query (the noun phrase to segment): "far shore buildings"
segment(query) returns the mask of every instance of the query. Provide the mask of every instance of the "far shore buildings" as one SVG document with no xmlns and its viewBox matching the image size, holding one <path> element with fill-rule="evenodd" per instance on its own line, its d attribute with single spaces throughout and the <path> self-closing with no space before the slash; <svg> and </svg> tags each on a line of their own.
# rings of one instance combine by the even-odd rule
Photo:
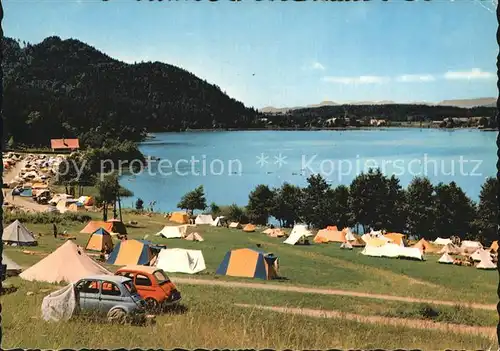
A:
<svg viewBox="0 0 500 351">
<path fill-rule="evenodd" d="M 79 143 L 79 139 L 51 139 L 51 145 L 52 151 L 57 152 L 70 151 L 74 151 L 79 149 L 80 147 Z"/>
</svg>

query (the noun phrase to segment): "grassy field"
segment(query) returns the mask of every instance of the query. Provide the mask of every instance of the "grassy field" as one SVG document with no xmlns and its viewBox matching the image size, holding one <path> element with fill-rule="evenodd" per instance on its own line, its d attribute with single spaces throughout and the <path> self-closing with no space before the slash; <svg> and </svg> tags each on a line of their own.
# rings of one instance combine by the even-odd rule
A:
<svg viewBox="0 0 500 351">
<path fill-rule="evenodd" d="M 40 308 L 42 299 L 54 285 L 26 282 L 19 278 L 10 278 L 5 282 L 20 289 L 14 293 L 2 296 L 2 310 L 4 338 L 2 347 L 75 348 L 89 347 L 110 348 L 122 347 L 247 348 L 291 348 L 295 349 L 328 348 L 445 348 L 477 349 L 491 347 L 496 341 L 479 336 L 412 328 L 368 324 L 339 319 L 325 319 L 293 315 L 287 316 L 274 312 L 241 309 L 233 304 L 238 303 L 334 310 L 372 316 L 401 317 L 416 320 L 427 320 L 476 326 L 494 327 L 498 319 L 496 311 L 479 310 L 464 306 L 438 306 L 364 298 L 236 288 L 178 284 L 189 312 L 181 315 L 160 315 L 155 326 L 139 327 L 120 327 L 98 322 L 76 319 L 68 323 L 46 323 L 41 319 Z M 245 233 L 240 230 L 205 226 L 191 227 L 190 232 L 196 231 L 204 237 L 205 242 L 193 242 L 177 239 L 164 239 L 154 236 L 168 221 L 160 214 L 150 217 L 125 212 L 124 221 L 136 220 L 142 228 L 128 228 L 130 238 L 145 238 L 172 247 L 202 249 L 208 269 L 194 277 L 199 278 L 226 281 L 246 281 L 270 284 L 328 288 L 426 299 L 449 300 L 464 303 L 496 303 L 497 271 L 482 271 L 475 268 L 441 265 L 436 262 L 439 256 L 427 254 L 425 262 L 365 257 L 358 250 L 348 251 L 340 250 L 337 244 L 294 246 L 282 244 L 283 239 L 269 238 L 260 232 Z M 258 243 L 263 251 L 276 253 L 280 259 L 280 274 L 287 280 L 265 281 L 215 276 L 214 272 L 229 249 L 246 247 L 255 248 Z M 5 247 L 6 254 L 19 264 L 28 268 L 65 241 L 53 238 L 51 224 L 27 224 L 28 229 L 41 235 L 38 247 L 28 248 L 41 254 L 28 255 L 13 247 Z M 79 233 L 86 223 L 69 222 L 58 225 L 59 229 L 77 237 L 76 244 L 85 245 L 89 236 Z M 173 281 L 177 277 L 188 277 L 181 274 L 171 274 Z M 35 292 L 30 296 L 26 295 L 28 291 Z M 28 329 L 36 332 L 27 334 Z"/>
</svg>

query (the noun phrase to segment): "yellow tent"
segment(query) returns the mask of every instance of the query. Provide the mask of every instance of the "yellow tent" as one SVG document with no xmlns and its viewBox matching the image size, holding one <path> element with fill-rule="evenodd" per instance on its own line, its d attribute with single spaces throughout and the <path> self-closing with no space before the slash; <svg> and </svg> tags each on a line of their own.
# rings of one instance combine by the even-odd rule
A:
<svg viewBox="0 0 500 351">
<path fill-rule="evenodd" d="M 255 225 L 251 224 L 247 224 L 243 229 L 243 231 L 248 232 L 254 232 L 256 228 Z"/>
<path fill-rule="evenodd" d="M 366 246 L 379 247 L 384 245 L 388 242 L 387 241 L 377 238 L 371 238 L 366 241 Z"/>
<path fill-rule="evenodd" d="M 490 251 L 494 251 L 497 252 L 499 247 L 498 242 L 499 241 L 493 241 L 493 242 L 490 247 Z"/>
<path fill-rule="evenodd" d="M 186 224 L 189 222 L 189 218 L 186 212 L 174 212 L 170 217 L 170 221 L 182 224 Z"/>
<path fill-rule="evenodd" d="M 412 246 L 413 248 L 417 248 L 421 250 L 421 251 L 425 253 L 426 252 L 430 252 L 428 251 L 432 249 L 432 247 L 429 242 L 422 238 L 417 243 Z"/>
<path fill-rule="evenodd" d="M 319 231 L 318 232 L 314 239 L 314 243 L 318 243 L 337 242 L 342 243 L 346 242 L 346 235 L 344 231 L 343 231 L 323 229 Z"/>
<path fill-rule="evenodd" d="M 405 236 L 404 234 L 396 233 L 388 233 L 383 236 L 385 237 L 392 240 L 395 244 L 401 245 L 403 243 L 403 239 Z"/>
</svg>

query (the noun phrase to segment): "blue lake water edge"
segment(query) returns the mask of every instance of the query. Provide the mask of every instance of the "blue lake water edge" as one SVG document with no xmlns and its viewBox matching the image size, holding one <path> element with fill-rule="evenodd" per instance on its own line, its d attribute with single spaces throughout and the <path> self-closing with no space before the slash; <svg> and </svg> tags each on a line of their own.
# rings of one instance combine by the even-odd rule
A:
<svg viewBox="0 0 500 351">
<path fill-rule="evenodd" d="M 285 182 L 305 186 L 308 175 L 319 172 L 333 186 L 340 184 L 348 185 L 357 174 L 370 168 L 380 167 L 386 175 L 396 174 L 404 188 L 416 176 L 425 175 L 434 183 L 455 181 L 474 201 L 478 200 L 480 190 L 485 178 L 496 174 L 496 132 L 485 132 L 470 129 L 450 130 L 406 128 L 387 128 L 389 129 L 336 131 L 253 131 L 161 133 L 156 134 L 154 139 L 141 143 L 140 150 L 147 156 L 159 157 L 160 161 L 153 161 L 140 173 L 133 175 L 124 175 L 119 179 L 122 185 L 134 192 L 134 197 L 124 199 L 123 207 L 132 207 L 138 197 L 142 198 L 146 205 L 151 201 L 156 201 L 155 210 L 167 212 L 175 210 L 182 195 L 200 185 L 204 186 L 207 203 L 247 205 L 249 192 L 259 184 L 266 184 L 272 187 L 279 187 Z"/>
</svg>

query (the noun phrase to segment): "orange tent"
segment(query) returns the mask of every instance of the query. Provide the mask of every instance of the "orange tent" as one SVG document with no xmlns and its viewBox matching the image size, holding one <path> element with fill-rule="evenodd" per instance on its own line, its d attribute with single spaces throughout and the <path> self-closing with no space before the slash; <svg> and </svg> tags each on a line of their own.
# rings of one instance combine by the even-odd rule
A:
<svg viewBox="0 0 500 351">
<path fill-rule="evenodd" d="M 243 229 L 243 231 L 248 232 L 254 232 L 256 228 L 255 225 L 251 224 L 247 224 Z"/>
<path fill-rule="evenodd" d="M 392 240 L 395 244 L 401 245 L 403 243 L 403 239 L 406 235 L 398 233 L 388 233 L 383 236 L 385 237 Z"/>
<path fill-rule="evenodd" d="M 491 252 L 492 251 L 496 251 L 494 252 L 498 251 L 499 245 L 498 246 L 498 241 L 493 241 L 493 242 L 490 247 Z"/>
<path fill-rule="evenodd" d="M 346 235 L 344 231 L 343 231 L 323 229 L 319 231 L 318 232 L 314 239 L 314 242 L 319 243 L 335 242 L 339 242 L 341 243 L 346 242 Z"/>
<path fill-rule="evenodd" d="M 170 221 L 182 224 L 186 224 L 189 222 L 189 218 L 186 212 L 174 212 L 170 217 Z"/>
<path fill-rule="evenodd" d="M 432 246 L 423 238 L 422 238 L 418 242 L 411 247 L 416 248 L 417 248 L 421 250 L 421 251 L 425 253 L 427 250 L 427 252 L 432 249 Z"/>
<path fill-rule="evenodd" d="M 107 232 L 112 233 L 127 234 L 126 228 L 122 221 L 114 219 L 107 221 L 91 221 L 79 232 L 81 233 L 90 234 L 94 233 L 97 229 L 102 228 L 106 230 Z"/>
<path fill-rule="evenodd" d="M 273 237 L 282 237 L 286 235 L 286 234 L 282 229 L 276 228 L 277 229 L 272 229 L 271 232 L 268 233 L 268 236 Z"/>
</svg>

